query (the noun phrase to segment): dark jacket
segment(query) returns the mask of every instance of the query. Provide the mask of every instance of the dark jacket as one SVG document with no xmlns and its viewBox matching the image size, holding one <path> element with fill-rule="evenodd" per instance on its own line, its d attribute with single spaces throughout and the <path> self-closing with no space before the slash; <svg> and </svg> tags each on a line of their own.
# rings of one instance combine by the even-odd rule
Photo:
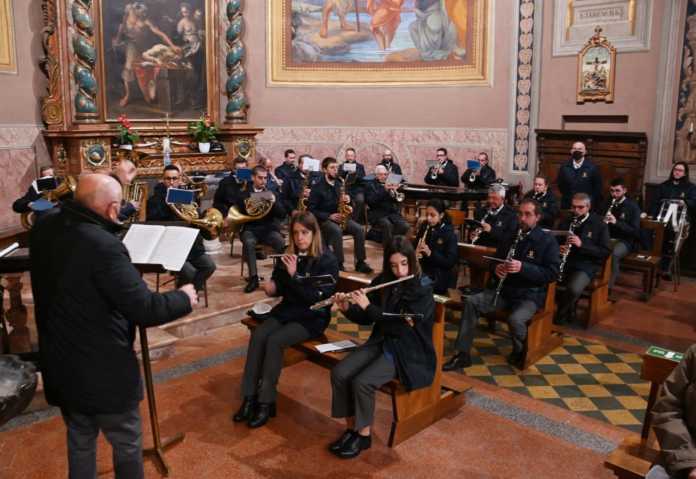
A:
<svg viewBox="0 0 696 479">
<path fill-rule="evenodd" d="M 295 173 L 299 171 L 296 166 L 292 166 L 284 162 L 284 163 L 280 165 L 276 168 L 274 172 L 277 178 L 283 181 L 284 186 L 287 179 L 291 177 Z"/>
<path fill-rule="evenodd" d="M 214 196 L 213 207 L 219 210 L 225 218 L 228 214 L 229 208 L 237 203 L 237 199 L 245 183 L 246 182 L 238 180 L 236 176 L 231 174 L 222 179 L 219 183 Z"/>
<path fill-rule="evenodd" d="M 501 296 L 514 303 L 526 300 L 531 300 L 535 302 L 538 308 L 543 308 L 546 298 L 547 285 L 557 280 L 559 273 L 560 258 L 559 253 L 559 245 L 553 236 L 543 231 L 538 225 L 519 241 L 515 249 L 514 259 L 522 262 L 522 269 L 517 273 L 508 275 L 504 281 Z M 516 236 L 507 239 L 497 248 L 496 257 L 506 259 L 510 249 L 515 240 Z M 493 274 L 496 287 L 499 279 Z"/>
<path fill-rule="evenodd" d="M 628 246 L 629 250 L 633 250 L 639 243 L 640 239 L 640 217 L 641 213 L 640 208 L 636 202 L 625 196 L 623 201 L 612 209 L 612 213 L 617 219 L 616 224 L 607 224 L 609 230 L 610 238 L 620 240 Z M 612 202 L 607 202 L 601 211 L 605 216 L 609 209 Z"/>
<path fill-rule="evenodd" d="M 459 177 L 458 168 L 449 158 L 444 165 L 442 174 L 437 174 L 434 180 L 431 175 L 431 170 L 427 170 L 424 180 L 426 184 L 457 187 L 459 186 Z"/>
<path fill-rule="evenodd" d="M 667 378 L 662 387 L 661 394 L 652 410 L 653 418 L 652 424 L 661 449 L 661 456 L 662 462 L 671 476 L 678 477 L 683 473 L 685 478 L 688 471 L 696 467 L 696 345 L 692 345 L 686 352 L 683 359 Z"/>
<path fill-rule="evenodd" d="M 599 168 L 586 156 L 582 165 L 578 170 L 573 167 L 573 160 L 570 159 L 560 167 L 557 179 L 558 187 L 561 193 L 561 209 L 570 209 L 572 196 L 577 193 L 585 193 L 589 195 L 592 201 L 592 206 L 593 210 L 598 210 L 602 199 L 602 180 Z"/>
<path fill-rule="evenodd" d="M 312 189 L 309 197 L 308 208 L 316 217 L 321 224 L 328 219 L 330 215 L 337 212 L 341 187 L 341 181 L 337 179 L 332 187 L 327 181 L 325 175 L 321 179 Z"/>
<path fill-rule="evenodd" d="M 462 182 L 468 189 L 485 189 L 496 181 L 496 171 L 488 165 L 481 166 L 479 175 L 475 175 L 476 170 L 472 169 L 467 169 L 461 177 Z M 474 181 L 470 181 L 473 174 L 474 176 Z"/>
<path fill-rule="evenodd" d="M 542 218 L 538 225 L 548 229 L 553 229 L 556 220 L 560 212 L 560 208 L 557 200 L 554 194 L 549 189 L 542 195 L 536 195 L 534 191 L 532 190 L 525 194 L 524 198 L 533 199 L 540 203 L 542 210 Z"/>
<path fill-rule="evenodd" d="M 15 213 L 23 213 L 31 211 L 29 204 L 41 198 L 41 195 L 37 192 L 32 183 L 24 195 L 13 202 L 12 208 Z"/>
<path fill-rule="evenodd" d="M 580 248 L 574 246 L 571 248 L 564 271 L 564 275 L 567 279 L 569 273 L 577 270 L 585 272 L 592 278 L 602 267 L 606 258 L 611 252 L 611 246 L 609 232 L 608 228 L 602 217 L 594 213 L 589 213 L 589 217 L 575 230 L 575 235 L 580 237 L 582 244 Z M 572 220 L 568 219 L 560 224 L 559 230 L 568 230 Z M 558 240 L 565 243 L 566 237 L 559 235 Z"/>
<path fill-rule="evenodd" d="M 395 162 L 387 162 L 383 160 L 378 163 L 388 169 L 387 170 L 387 171 L 398 175 L 402 175 L 402 170 L 399 164 Z"/>
<path fill-rule="evenodd" d="M 400 215 L 400 205 L 385 187 L 385 185 L 376 180 L 366 182 L 365 193 L 365 200 L 369 208 L 368 213 L 368 220 L 370 224 L 376 223 L 379 219 L 393 215 Z"/>
<path fill-rule="evenodd" d="M 177 319 L 191 312 L 191 306 L 186 294 L 177 290 L 162 294 L 151 292 L 132 263 L 125 247 L 114 233 L 121 228 L 69 200 L 56 214 L 47 215 L 33 227 L 30 237 L 31 279 L 38 330 L 40 356 L 46 397 L 50 404 L 89 415 L 124 412 L 135 407 L 142 398 L 142 389 L 138 362 L 133 346 L 136 325 L 155 326 Z"/>
<path fill-rule="evenodd" d="M 663 199 L 680 199 L 684 200 L 688 207 L 691 216 L 696 215 L 696 185 L 685 179 L 676 183 L 670 179 L 659 185 L 658 192 L 650 208 L 650 215 L 655 218 L 659 211 Z"/>
<path fill-rule="evenodd" d="M 270 211 L 260 219 L 242 224 L 242 230 L 254 233 L 258 239 L 263 240 L 263 237 L 270 231 L 280 231 L 280 221 L 285 215 L 285 209 L 281 200 L 278 192 L 268 190 L 275 196 L 275 201 Z M 247 189 L 241 191 L 237 198 L 237 207 L 242 214 L 247 215 L 248 213 L 244 202 L 251 196 L 253 187 L 250 184 Z"/>
<path fill-rule="evenodd" d="M 434 377 L 436 365 L 436 357 L 432 341 L 432 333 L 435 310 L 435 304 L 429 278 L 423 276 L 369 294 L 370 305 L 364 310 L 353 304 L 346 313 L 346 317 L 356 323 L 366 325 L 375 324 L 366 345 L 382 343 L 385 351 L 393 357 L 398 379 L 407 391 L 430 386 Z M 414 318 L 414 327 L 409 326 L 405 320 L 400 318 L 393 319 L 383 316 L 383 313 L 401 314 L 406 313 L 419 314 L 423 316 Z M 380 274 L 372 282 L 372 286 L 388 281 Z"/>
<path fill-rule="evenodd" d="M 504 240 L 514 235 L 518 228 L 518 220 L 516 212 L 509 206 L 506 203 L 497 214 L 489 214 L 486 218 L 485 222 L 491 225 L 491 232 L 482 232 L 476 245 L 496 247 Z M 488 208 L 479 208 L 475 213 L 474 219 L 482 221 L 488 211 Z"/>
<path fill-rule="evenodd" d="M 419 262 L 423 273 L 433 281 L 433 289 L 436 294 L 447 294 L 448 288 L 455 288 L 457 279 L 458 253 L 457 237 L 451 224 L 442 222 L 430 229 L 425 242 L 431 251 L 431 256 L 423 255 Z M 424 234 L 428 225 L 424 222 L 420 227 L 415 242 L 417 244 Z"/>
<path fill-rule="evenodd" d="M 307 329 L 312 337 L 321 335 L 330 322 L 330 306 L 316 311 L 309 310 L 310 306 L 333 295 L 335 291 L 335 284 L 322 286 L 317 288 L 311 279 L 300 279 L 307 276 L 331 275 L 337 282 L 338 278 L 338 262 L 333 254 L 328 250 L 318 257 L 299 257 L 297 271 L 294 277 L 290 277 L 284 265 L 279 260 L 275 265 L 272 275 L 272 279 L 276 284 L 278 296 L 282 296 L 282 300 L 272 310 L 270 314 L 283 324 L 290 322 L 297 322 Z"/>
</svg>

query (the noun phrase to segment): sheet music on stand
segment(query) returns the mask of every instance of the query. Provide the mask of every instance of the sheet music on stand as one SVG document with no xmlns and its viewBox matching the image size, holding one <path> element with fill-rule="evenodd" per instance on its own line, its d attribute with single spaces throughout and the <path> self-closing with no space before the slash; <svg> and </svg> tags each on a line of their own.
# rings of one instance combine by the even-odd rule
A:
<svg viewBox="0 0 696 479">
<path fill-rule="evenodd" d="M 189 227 L 135 224 L 130 227 L 123 240 L 126 247 L 134 264 L 145 264 L 160 265 L 165 269 L 171 271 L 180 271 L 184 264 L 199 233 L 198 229 Z"/>
</svg>

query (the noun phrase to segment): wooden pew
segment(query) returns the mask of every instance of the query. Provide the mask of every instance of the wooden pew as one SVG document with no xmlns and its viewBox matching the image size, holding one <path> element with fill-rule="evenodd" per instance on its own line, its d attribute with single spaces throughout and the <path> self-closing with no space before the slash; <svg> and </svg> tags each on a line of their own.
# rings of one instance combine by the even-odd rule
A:
<svg viewBox="0 0 696 479">
<path fill-rule="evenodd" d="M 476 288 L 484 288 L 490 279 L 490 271 L 488 262 L 482 256 L 495 256 L 496 248 L 475 245 L 459 242 L 458 245 L 458 250 L 460 262 L 466 262 L 469 267 L 469 272 L 470 282 L 469 287 Z"/>
<path fill-rule="evenodd" d="M 660 387 L 678 363 L 673 360 L 653 356 L 646 353 L 643 357 L 643 363 L 641 373 L 641 378 L 650 381 L 650 391 L 647 403 L 644 422 L 640 436 L 638 437 L 632 435 L 623 440 L 621 444 L 613 451 L 609 455 L 604 463 L 605 467 L 613 471 L 616 477 L 620 479 L 642 479 L 659 457 L 659 447 L 656 443 L 650 429 L 652 418 L 651 412 L 655 404 Z"/>
<path fill-rule="evenodd" d="M 624 257 L 620 264 L 623 271 L 636 271 L 642 273 L 643 277 L 643 298 L 646 302 L 650 300 L 659 281 L 659 270 L 662 257 L 662 252 L 665 228 L 664 223 L 646 219 L 641 219 L 640 224 L 641 230 L 648 231 L 652 234 L 652 248 L 648 250 L 641 249 Z"/>
<path fill-rule="evenodd" d="M 609 283 L 611 272 L 611 254 L 605 260 L 601 270 L 590 283 L 587 287 L 585 291 L 589 301 L 588 310 L 586 318 L 586 328 L 590 328 L 600 320 L 603 315 L 608 314 L 612 307 L 612 303 L 609 300 Z"/>
<path fill-rule="evenodd" d="M 379 389 L 392 397 L 392 408 L 393 418 L 388 443 L 388 447 L 394 447 L 449 414 L 459 409 L 464 402 L 464 392 L 470 388 L 456 387 L 445 383 L 441 370 L 443 361 L 445 304 L 449 299 L 439 296 L 434 296 L 437 303 L 433 328 L 433 342 L 437 359 L 435 376 L 430 387 L 407 392 L 396 378 Z M 318 353 L 316 346 L 324 343 L 350 339 L 355 342 L 355 338 L 332 330 L 326 330 L 323 336 L 306 341 L 286 349 L 284 359 L 284 366 L 288 366 L 307 360 L 326 368 L 331 369 L 347 355 L 347 353 Z M 340 274 L 336 290 L 346 292 L 367 286 L 369 282 L 361 278 Z M 246 318 L 241 321 L 252 331 L 260 324 L 251 318 Z"/>
</svg>

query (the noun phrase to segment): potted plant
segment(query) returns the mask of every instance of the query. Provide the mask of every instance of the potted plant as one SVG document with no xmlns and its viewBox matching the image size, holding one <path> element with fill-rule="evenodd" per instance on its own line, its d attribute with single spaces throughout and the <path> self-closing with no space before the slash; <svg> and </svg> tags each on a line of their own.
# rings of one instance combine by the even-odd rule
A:
<svg viewBox="0 0 696 479">
<path fill-rule="evenodd" d="M 132 150 L 134 143 L 139 140 L 139 136 L 134 130 L 131 123 L 128 119 L 126 115 L 120 115 L 117 120 L 119 124 L 117 125 L 118 135 L 119 147 L 123 149 Z"/>
<path fill-rule="evenodd" d="M 215 135 L 217 134 L 218 130 L 212 121 L 209 115 L 205 114 L 196 121 L 194 122 L 190 122 L 188 126 L 189 133 L 193 136 L 194 141 L 198 143 L 199 152 L 204 153 L 208 153 L 210 150 L 210 142 L 216 138 Z"/>
</svg>

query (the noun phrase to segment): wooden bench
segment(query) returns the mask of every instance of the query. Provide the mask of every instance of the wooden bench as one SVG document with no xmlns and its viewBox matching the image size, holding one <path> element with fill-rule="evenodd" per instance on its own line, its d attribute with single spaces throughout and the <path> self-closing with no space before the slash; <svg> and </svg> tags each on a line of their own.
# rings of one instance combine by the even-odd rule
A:
<svg viewBox="0 0 696 479">
<path fill-rule="evenodd" d="M 396 378 L 383 386 L 380 390 L 392 396 L 393 418 L 388 443 L 388 447 L 394 447 L 449 414 L 459 409 L 464 402 L 464 392 L 470 388 L 451 385 L 442 375 L 441 368 L 443 361 L 445 304 L 449 299 L 439 296 L 434 296 L 437 302 L 433 330 L 433 343 L 437 360 L 434 379 L 430 387 L 407 392 Z M 284 366 L 288 366 L 307 360 L 326 368 L 331 369 L 349 353 L 319 353 L 315 347 L 320 344 L 350 339 L 355 342 L 355 338 L 327 328 L 323 336 L 302 342 L 286 349 L 284 359 Z M 361 278 L 340 274 L 337 286 L 337 291 L 347 292 L 367 286 L 369 282 Z M 241 322 L 252 331 L 260 324 L 251 318 L 245 318 Z"/>
<path fill-rule="evenodd" d="M 645 413 L 644 423 L 639 437 L 632 435 L 623 440 L 621 444 L 613 451 L 609 455 L 604 463 L 605 467 L 613 471 L 616 477 L 620 479 L 640 479 L 644 478 L 653 464 L 658 460 L 659 450 L 650 428 L 652 420 L 651 411 L 655 404 L 661 386 L 678 363 L 672 360 L 666 359 L 644 354 L 641 374 L 641 378 L 650 381 L 650 391 Z"/>
<path fill-rule="evenodd" d="M 651 249 L 641 249 L 624 257 L 621 262 L 621 268 L 625 271 L 633 271 L 642 273 L 643 277 L 643 299 L 648 302 L 653 295 L 656 288 L 659 282 L 660 265 L 662 257 L 662 252 L 665 228 L 663 223 L 652 220 L 645 219 L 641 219 L 640 226 L 641 230 L 650 232 L 652 239 L 652 245 Z"/>
<path fill-rule="evenodd" d="M 458 245 L 458 250 L 460 262 L 464 262 L 468 265 L 470 282 L 468 287 L 477 288 L 484 288 L 490 279 L 490 271 L 488 262 L 482 256 L 495 256 L 496 248 L 475 245 L 459 242 Z"/>
</svg>

